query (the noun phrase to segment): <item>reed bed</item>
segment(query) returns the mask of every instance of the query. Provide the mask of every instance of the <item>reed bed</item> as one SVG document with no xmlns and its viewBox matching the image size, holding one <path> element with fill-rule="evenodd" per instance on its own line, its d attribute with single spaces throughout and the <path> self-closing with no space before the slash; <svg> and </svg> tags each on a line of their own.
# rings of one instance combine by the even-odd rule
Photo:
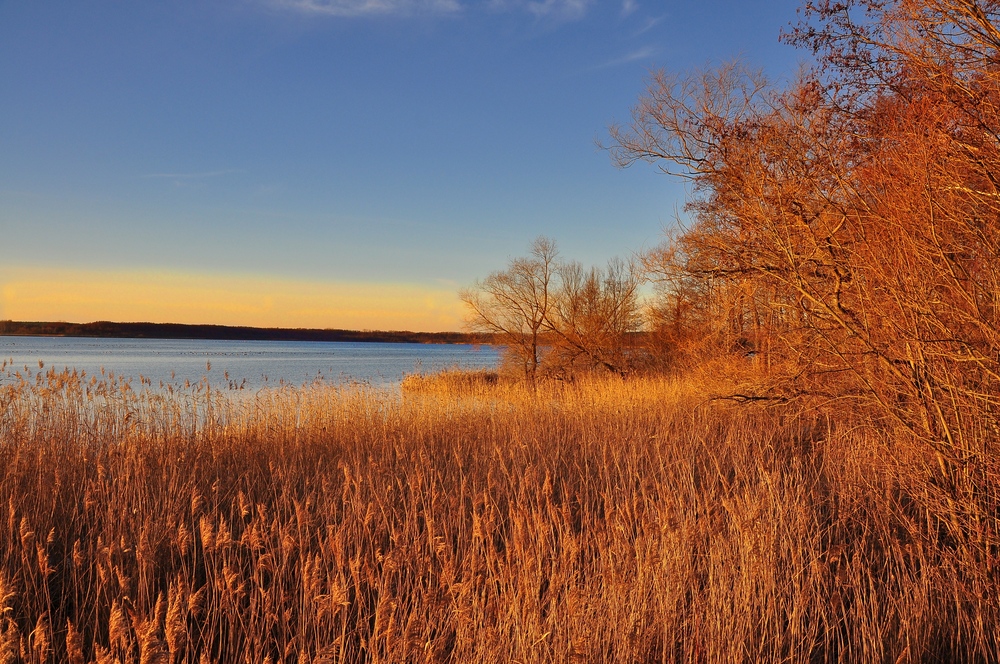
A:
<svg viewBox="0 0 1000 664">
<path fill-rule="evenodd" d="M 847 414 L 814 409 L 760 408 L 707 400 L 704 386 L 669 379 L 600 379 L 528 389 L 490 380 L 412 382 L 401 393 L 362 386 L 284 388 L 238 399 L 200 385 L 171 394 L 106 378 L 40 372 L 0 386 L 0 662 L 819 662 L 996 661 L 1000 635 L 997 463 L 986 458 L 962 478 L 943 480 L 933 451 Z"/>
</svg>

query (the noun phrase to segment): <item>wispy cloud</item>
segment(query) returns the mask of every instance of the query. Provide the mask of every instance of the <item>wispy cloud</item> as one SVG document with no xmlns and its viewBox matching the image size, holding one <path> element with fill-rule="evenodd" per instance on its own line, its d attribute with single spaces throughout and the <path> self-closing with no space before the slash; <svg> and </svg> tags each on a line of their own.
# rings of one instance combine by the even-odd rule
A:
<svg viewBox="0 0 1000 664">
<path fill-rule="evenodd" d="M 622 0 L 622 6 L 621 13 L 623 17 L 627 17 L 633 13 L 638 9 L 638 2 L 635 0 Z"/>
<path fill-rule="evenodd" d="M 275 8 L 320 16 L 347 17 L 406 15 L 437 13 L 451 13 L 461 10 L 462 6 L 458 0 L 269 0 L 268 4 Z"/>
<path fill-rule="evenodd" d="M 308 15 L 338 17 L 392 16 L 408 16 L 455 13 L 465 9 L 478 7 L 501 12 L 526 12 L 540 18 L 548 18 L 558 20 L 577 20 L 584 17 L 597 0 L 262 0 L 272 8 Z M 634 4 L 637 0 L 622 0 L 627 4 Z"/>
<path fill-rule="evenodd" d="M 654 57 L 659 53 L 659 49 L 652 46 L 647 46 L 631 52 L 621 57 L 602 63 L 594 68 L 599 69 L 605 69 L 620 66 L 639 61 L 648 60 Z"/>
<path fill-rule="evenodd" d="M 175 173 L 155 173 L 145 174 L 140 177 L 144 178 L 158 178 L 178 180 L 192 180 L 205 179 L 243 172 L 242 170 L 236 169 L 201 172 Z"/>
<path fill-rule="evenodd" d="M 643 24 L 634 34 L 635 37 L 643 34 L 654 28 L 657 25 L 664 20 L 665 16 L 661 16 L 655 17 L 650 17 L 645 20 Z"/>
<path fill-rule="evenodd" d="M 564 20 L 576 20 L 584 17 L 592 4 L 594 0 L 536 0 L 526 3 L 525 8 L 531 13 L 540 17 L 549 17 Z"/>
<path fill-rule="evenodd" d="M 490 10 L 504 12 L 525 11 L 540 18 L 549 18 L 559 20 L 578 20 L 585 16 L 596 0 L 488 0 L 485 4 Z"/>
</svg>

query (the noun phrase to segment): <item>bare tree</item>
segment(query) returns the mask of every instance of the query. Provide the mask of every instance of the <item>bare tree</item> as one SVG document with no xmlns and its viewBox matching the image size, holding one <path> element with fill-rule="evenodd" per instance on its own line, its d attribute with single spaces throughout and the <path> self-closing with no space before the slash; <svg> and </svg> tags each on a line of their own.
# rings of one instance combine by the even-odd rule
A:
<svg viewBox="0 0 1000 664">
<path fill-rule="evenodd" d="M 612 259 L 606 269 L 585 269 L 578 262 L 560 262 L 554 241 L 541 236 L 532 243 L 528 257 L 512 259 L 505 270 L 495 272 L 459 294 L 470 310 L 469 328 L 495 335 L 522 368 L 527 382 L 534 384 L 543 374 L 567 377 L 579 370 L 599 370 L 626 375 L 636 359 L 634 339 L 642 324 L 641 305 L 639 296 L 640 272 L 633 263 Z"/>
<path fill-rule="evenodd" d="M 558 253 L 554 240 L 539 236 L 532 244 L 529 257 L 512 259 L 506 270 L 494 272 L 471 288 L 460 290 L 460 297 L 470 310 L 469 327 L 474 330 L 495 335 L 522 366 L 526 380 L 532 385 L 536 383 L 542 360 L 542 336 L 549 324 L 555 293 L 554 284 Z"/>
<path fill-rule="evenodd" d="M 634 264 L 613 258 L 605 270 L 594 268 L 586 271 L 579 262 L 570 262 L 559 266 L 559 286 L 555 303 L 548 317 L 549 329 L 553 332 L 555 361 L 562 370 L 569 371 L 576 367 L 604 370 L 624 376 L 635 361 L 634 337 L 642 325 L 641 307 L 639 297 L 640 273 Z"/>
</svg>

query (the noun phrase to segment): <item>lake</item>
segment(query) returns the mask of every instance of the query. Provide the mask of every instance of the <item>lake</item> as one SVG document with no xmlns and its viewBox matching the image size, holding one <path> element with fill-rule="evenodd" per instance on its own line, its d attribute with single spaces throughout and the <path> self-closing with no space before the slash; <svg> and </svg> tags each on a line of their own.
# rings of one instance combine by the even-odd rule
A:
<svg viewBox="0 0 1000 664">
<path fill-rule="evenodd" d="M 495 347 L 455 344 L 380 343 L 368 342 L 229 341 L 203 340 L 111 339 L 75 337 L 42 337 L 0 336 L 0 364 L 7 362 L 0 374 L 0 384 L 16 380 L 16 372 L 32 375 L 52 369 L 85 371 L 89 375 L 113 374 L 139 383 L 140 376 L 150 380 L 154 387 L 170 385 L 179 387 L 206 379 L 213 388 L 256 390 L 267 386 L 300 385 L 320 381 L 335 383 L 355 381 L 382 387 L 398 385 L 406 373 L 426 373 L 448 368 L 493 369 L 498 365 L 499 349 Z"/>
</svg>

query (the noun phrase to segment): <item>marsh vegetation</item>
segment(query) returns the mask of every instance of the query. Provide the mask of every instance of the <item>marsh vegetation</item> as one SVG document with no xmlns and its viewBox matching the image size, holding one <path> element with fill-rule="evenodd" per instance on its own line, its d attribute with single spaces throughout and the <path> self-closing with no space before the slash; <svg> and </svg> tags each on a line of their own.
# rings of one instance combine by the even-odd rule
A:
<svg viewBox="0 0 1000 664">
<path fill-rule="evenodd" d="M 261 392 L 252 403 L 234 403 L 202 389 L 168 395 L 51 371 L 40 379 L 2 387 L 0 403 L 0 662 L 139 662 L 880 661 L 992 661 L 1000 644 L 996 461 L 980 477 L 968 474 L 946 485 L 932 447 L 822 408 L 797 411 L 705 399 L 728 385 L 653 377 L 629 380 L 607 377 L 529 388 L 524 382 L 419 378 L 400 392 L 322 386 Z"/>
</svg>

